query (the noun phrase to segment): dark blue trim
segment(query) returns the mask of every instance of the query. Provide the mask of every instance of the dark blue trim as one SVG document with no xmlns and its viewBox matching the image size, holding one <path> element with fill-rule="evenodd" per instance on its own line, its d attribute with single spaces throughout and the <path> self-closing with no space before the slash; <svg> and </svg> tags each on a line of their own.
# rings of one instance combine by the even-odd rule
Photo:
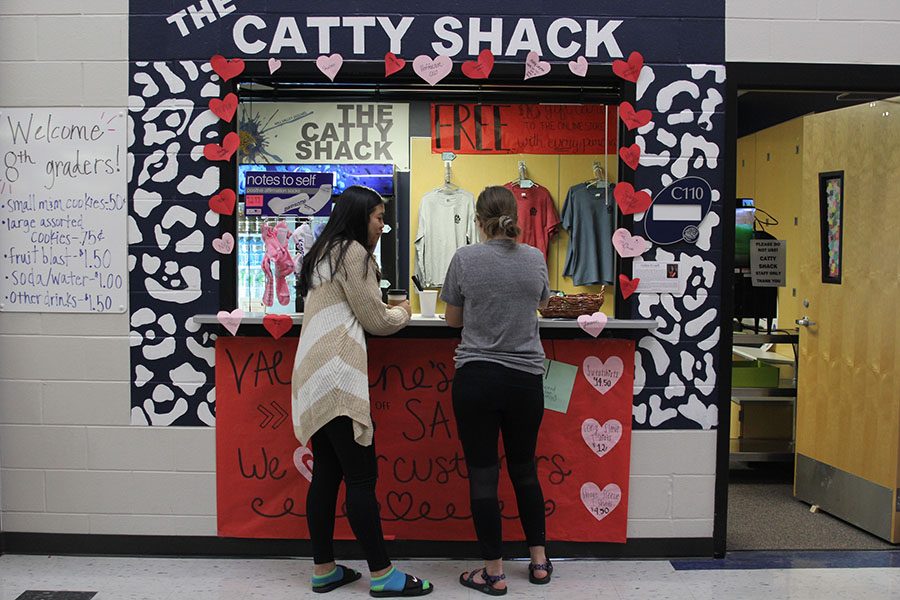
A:
<svg viewBox="0 0 900 600">
<path fill-rule="evenodd" d="M 900 568 L 900 550 L 889 550 L 885 551 L 769 551 L 735 552 L 729 553 L 725 559 L 671 560 L 672 567 L 677 571 L 700 570 L 748 570 L 771 569 L 848 568 Z"/>
</svg>

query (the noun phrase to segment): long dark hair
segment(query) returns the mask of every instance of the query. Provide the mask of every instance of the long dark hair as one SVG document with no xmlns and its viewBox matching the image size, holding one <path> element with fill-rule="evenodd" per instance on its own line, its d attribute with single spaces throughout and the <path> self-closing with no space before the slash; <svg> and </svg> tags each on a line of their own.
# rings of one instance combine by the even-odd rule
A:
<svg viewBox="0 0 900 600">
<path fill-rule="evenodd" d="M 331 215 L 325 227 L 304 257 L 298 282 L 299 292 L 305 298 L 311 286 L 313 274 L 319 261 L 328 260 L 331 273 L 336 274 L 341 268 L 349 275 L 344 260 L 348 246 L 354 241 L 359 243 L 369 251 L 368 227 L 371 212 L 384 203 L 381 196 L 370 188 L 362 186 L 350 186 L 335 200 Z M 368 275 L 369 260 L 363 267 L 363 276 Z M 339 248 L 335 257 L 332 251 L 335 247 Z"/>
</svg>

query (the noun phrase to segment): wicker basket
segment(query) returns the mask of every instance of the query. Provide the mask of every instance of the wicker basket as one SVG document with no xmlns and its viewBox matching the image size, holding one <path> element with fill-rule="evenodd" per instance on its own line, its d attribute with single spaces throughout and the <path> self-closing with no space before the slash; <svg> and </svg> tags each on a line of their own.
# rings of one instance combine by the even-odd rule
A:
<svg viewBox="0 0 900 600">
<path fill-rule="evenodd" d="M 600 294 L 576 294 L 564 296 L 551 296 L 547 307 L 539 311 L 542 317 L 547 318 L 576 318 L 581 315 L 589 315 L 599 311 L 603 303 L 604 299 L 605 287 L 601 287 Z"/>
</svg>

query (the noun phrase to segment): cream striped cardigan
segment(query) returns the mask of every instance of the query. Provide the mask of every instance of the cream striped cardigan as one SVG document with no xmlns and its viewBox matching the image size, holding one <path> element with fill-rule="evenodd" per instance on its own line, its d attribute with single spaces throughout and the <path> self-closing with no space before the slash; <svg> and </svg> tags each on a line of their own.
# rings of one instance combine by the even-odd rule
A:
<svg viewBox="0 0 900 600">
<path fill-rule="evenodd" d="M 401 307 L 389 307 L 382 302 L 376 264 L 371 254 L 355 240 L 347 249 L 344 259 L 345 268 L 332 275 L 327 260 L 320 261 L 312 279 L 305 305 L 301 334 L 292 373 L 292 416 L 296 438 L 305 445 L 316 431 L 338 416 L 349 416 L 353 421 L 354 440 L 361 445 L 368 446 L 373 443 L 373 428 L 370 411 L 366 345 L 364 331 L 376 335 L 389 335 L 402 329 L 409 322 L 409 314 Z M 362 268 L 369 261 L 367 277 L 363 278 Z"/>
</svg>

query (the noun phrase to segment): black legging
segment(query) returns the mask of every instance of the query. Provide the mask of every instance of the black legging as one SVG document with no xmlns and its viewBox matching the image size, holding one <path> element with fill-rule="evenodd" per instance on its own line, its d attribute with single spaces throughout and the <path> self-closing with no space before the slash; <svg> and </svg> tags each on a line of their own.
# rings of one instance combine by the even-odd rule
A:
<svg viewBox="0 0 900 600">
<path fill-rule="evenodd" d="M 333 539 L 338 491 L 342 480 L 346 482 L 346 500 L 348 520 L 355 536 L 362 546 L 370 572 L 387 568 L 391 563 L 385 548 L 378 505 L 375 492 L 377 476 L 377 460 L 374 445 L 361 446 L 354 440 L 352 422 L 349 417 L 337 417 L 313 434 L 311 443 L 314 456 L 313 475 L 306 502 L 307 518 L 315 564 L 325 564 L 334 561 Z"/>
<path fill-rule="evenodd" d="M 535 452 L 539 427 L 543 416 L 543 387 L 541 375 L 531 374 L 489 362 L 480 361 L 465 364 L 457 370 L 453 381 L 452 396 L 458 431 L 469 471 L 471 510 L 483 560 L 502 559 L 502 526 L 497 490 L 499 478 L 498 436 L 501 431 L 510 479 L 514 487 L 521 522 L 529 546 L 545 546 L 545 522 L 544 499 L 536 471 Z"/>
</svg>

